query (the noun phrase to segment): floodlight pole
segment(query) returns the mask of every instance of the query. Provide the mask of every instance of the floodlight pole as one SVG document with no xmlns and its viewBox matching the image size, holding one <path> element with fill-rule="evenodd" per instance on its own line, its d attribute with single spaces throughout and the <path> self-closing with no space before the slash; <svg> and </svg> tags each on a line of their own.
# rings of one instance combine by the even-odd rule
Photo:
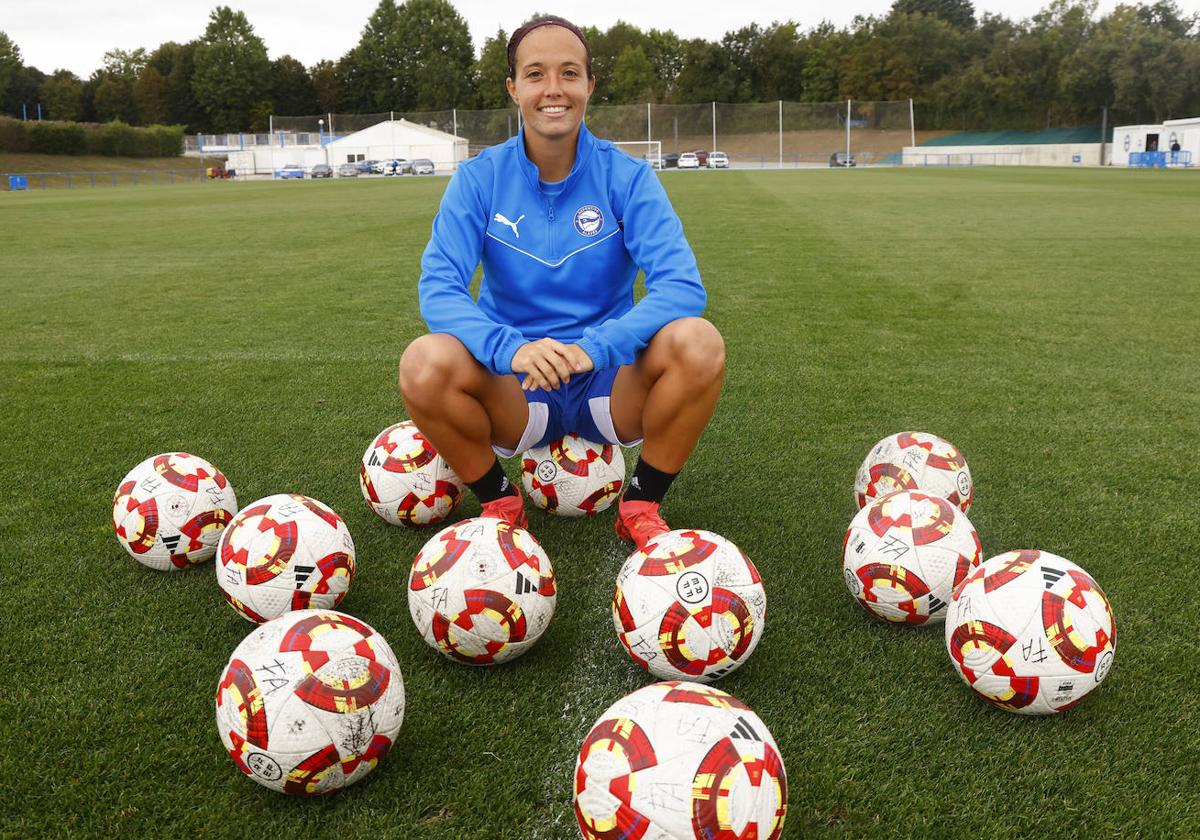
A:
<svg viewBox="0 0 1200 840">
<path fill-rule="evenodd" d="M 652 134 L 651 111 L 651 103 L 647 102 L 647 140 L 648 146 L 652 141 Z"/>
<path fill-rule="evenodd" d="M 778 140 L 779 144 L 779 168 L 783 169 L 783 115 L 782 100 L 779 100 L 778 107 L 779 136 Z"/>
<path fill-rule="evenodd" d="M 710 150 L 716 150 L 716 119 L 715 100 L 712 103 L 712 145 Z"/>
<path fill-rule="evenodd" d="M 915 121 L 913 100 L 912 98 L 909 99 L 910 121 L 911 146 L 916 147 L 915 136 Z"/>
<path fill-rule="evenodd" d="M 850 150 L 851 146 L 850 131 L 851 108 L 852 100 L 848 99 L 847 101 L 846 124 L 846 160 L 845 162 L 848 166 L 850 159 Z"/>
</svg>

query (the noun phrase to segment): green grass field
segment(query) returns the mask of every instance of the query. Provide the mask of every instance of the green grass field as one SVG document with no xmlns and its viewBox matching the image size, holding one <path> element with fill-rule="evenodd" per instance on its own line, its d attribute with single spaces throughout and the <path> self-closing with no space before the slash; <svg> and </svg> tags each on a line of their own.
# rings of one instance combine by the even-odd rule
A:
<svg viewBox="0 0 1200 840">
<path fill-rule="evenodd" d="M 755 656 L 718 685 L 749 703 L 771 728 L 789 769 L 788 836 L 1184 836 L 1200 819 L 1196 678 L 1200 608 L 1191 587 L 1200 531 L 1196 502 L 1200 385 L 1196 231 L 1200 177 L 1172 171 L 977 170 L 673 173 L 663 176 L 701 264 L 713 319 L 728 341 L 728 379 L 714 420 L 664 506 L 668 521 L 728 535 L 758 564 L 769 594 L 769 623 Z M 582 523 L 531 514 L 532 528 L 554 562 L 561 587 L 554 624 L 529 655 L 491 671 L 452 665 L 421 642 L 409 619 L 404 585 L 412 558 L 431 533 L 393 529 L 372 517 L 357 489 L 358 459 L 375 432 L 406 415 L 394 384 L 398 355 L 424 329 L 415 304 L 418 264 L 444 179 L 222 184 L 0 195 L 0 364 L 3 370 L 3 663 L 0 836 L 319 836 L 431 838 L 567 838 L 575 836 L 571 776 L 578 745 L 596 717 L 623 694 L 650 681 L 620 650 L 608 611 L 613 580 L 628 550 L 612 533 L 612 512 Z M 276 492 L 303 492 L 329 503 L 346 519 L 358 549 L 358 576 L 341 608 L 383 632 L 402 664 L 409 706 L 396 748 L 365 782 L 323 801 L 285 799 L 243 778 L 218 742 L 212 699 L 225 660 L 251 627 L 222 602 L 210 565 L 178 574 L 153 573 L 128 558 L 111 533 L 110 504 L 118 480 L 145 456 L 176 448 L 208 457 L 230 477 L 241 505 Z M 978 491 L 971 515 L 988 556 L 1020 547 L 1049 549 L 1082 564 L 1109 593 L 1120 646 L 1110 678 L 1078 708 L 1050 719 L 1026 719 L 995 710 L 973 696 L 950 666 L 940 630 L 882 627 L 853 604 L 840 573 L 855 468 L 876 439 L 907 428 L 935 432 L 955 442 L 968 458 Z"/>
</svg>

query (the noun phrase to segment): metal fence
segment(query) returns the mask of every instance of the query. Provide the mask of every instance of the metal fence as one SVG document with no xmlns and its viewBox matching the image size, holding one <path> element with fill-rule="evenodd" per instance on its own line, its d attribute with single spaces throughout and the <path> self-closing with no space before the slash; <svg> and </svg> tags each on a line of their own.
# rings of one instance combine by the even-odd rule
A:
<svg viewBox="0 0 1200 840">
<path fill-rule="evenodd" d="M 587 126 L 598 136 L 616 141 L 658 141 L 664 154 L 698 150 L 723 150 L 735 163 L 782 166 L 826 163 L 834 152 L 863 156 L 864 160 L 886 161 L 917 141 L 911 100 L 884 102 L 852 101 L 817 103 L 798 102 L 602 105 L 588 107 Z M 268 132 L 185 137 L 188 152 L 231 150 L 267 146 L 319 145 L 386 120 L 402 119 L 467 139 L 470 156 L 508 139 L 520 130 L 520 115 L 515 108 L 488 110 L 451 110 L 422 112 L 381 112 L 369 114 L 321 114 L 295 117 L 271 116 Z"/>
<path fill-rule="evenodd" d="M 208 177 L 204 167 L 174 170 L 127 170 L 84 172 L 34 172 L 0 173 L 0 183 L 7 191 L 62 189 L 88 189 L 124 186 L 150 186 L 195 183 L 206 181 Z"/>
</svg>

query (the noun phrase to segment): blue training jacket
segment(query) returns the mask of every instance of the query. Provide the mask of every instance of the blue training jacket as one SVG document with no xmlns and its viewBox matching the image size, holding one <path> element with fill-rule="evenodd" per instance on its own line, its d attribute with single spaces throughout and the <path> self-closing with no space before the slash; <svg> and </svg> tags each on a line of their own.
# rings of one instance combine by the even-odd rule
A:
<svg viewBox="0 0 1200 840">
<path fill-rule="evenodd" d="M 423 258 L 419 290 L 420 310 L 431 332 L 455 335 L 485 367 L 497 374 L 512 374 L 511 359 L 522 344 L 545 337 L 582 346 L 598 370 L 630 363 L 662 327 L 676 318 L 699 315 L 706 305 L 706 293 L 680 221 L 652 168 L 598 139 L 581 124 L 575 163 L 567 178 L 558 184 L 543 184 L 524 149 L 524 132 L 460 165 L 445 191 Z M 645 272 L 647 294 L 634 306 L 633 289 L 639 267 Z M 480 260 L 484 271 L 478 302 L 471 298 L 469 287 Z"/>
</svg>

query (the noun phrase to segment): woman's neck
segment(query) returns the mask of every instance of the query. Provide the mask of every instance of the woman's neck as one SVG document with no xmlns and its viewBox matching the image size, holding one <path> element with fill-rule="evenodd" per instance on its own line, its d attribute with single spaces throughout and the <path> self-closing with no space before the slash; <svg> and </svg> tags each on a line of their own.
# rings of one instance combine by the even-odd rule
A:
<svg viewBox="0 0 1200 840">
<path fill-rule="evenodd" d="M 565 180 L 570 173 L 575 161 L 579 133 L 578 128 L 570 137 L 547 139 L 528 132 L 525 133 L 525 150 L 528 157 L 538 169 L 540 180 L 551 183 Z"/>
</svg>

